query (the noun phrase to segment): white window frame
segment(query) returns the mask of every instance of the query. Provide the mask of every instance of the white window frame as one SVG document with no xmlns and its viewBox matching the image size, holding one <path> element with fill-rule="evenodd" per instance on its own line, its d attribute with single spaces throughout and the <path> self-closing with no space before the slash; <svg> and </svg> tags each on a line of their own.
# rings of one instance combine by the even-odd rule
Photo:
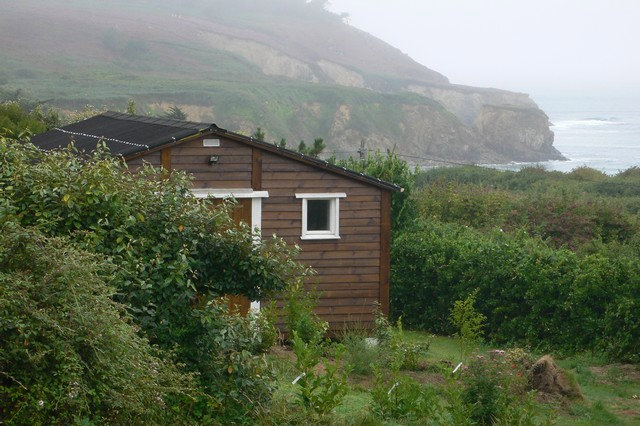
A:
<svg viewBox="0 0 640 426">
<path fill-rule="evenodd" d="M 317 240 L 340 239 L 339 230 L 339 226 L 340 198 L 346 198 L 346 193 L 295 193 L 296 198 L 302 200 L 302 215 L 301 240 Z M 307 204 L 308 200 L 325 200 L 330 201 L 330 215 L 329 213 L 330 226 L 329 230 L 313 231 L 307 230 Z"/>
</svg>

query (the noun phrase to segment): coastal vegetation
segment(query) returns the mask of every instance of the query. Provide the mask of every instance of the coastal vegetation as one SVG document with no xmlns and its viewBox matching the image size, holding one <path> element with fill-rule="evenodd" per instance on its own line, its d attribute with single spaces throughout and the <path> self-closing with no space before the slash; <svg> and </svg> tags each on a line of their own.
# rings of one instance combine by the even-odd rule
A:
<svg viewBox="0 0 640 426">
<path fill-rule="evenodd" d="M 4 424 L 164 424 L 499 425 L 640 425 L 640 273 L 638 229 L 640 173 L 635 167 L 611 177 L 585 167 L 566 174 L 530 167 L 514 173 L 475 167 L 437 168 L 419 172 L 390 151 L 337 163 L 400 184 L 406 191 L 393 195 L 391 319 L 379 314 L 372 329 L 352 328 L 328 337 L 326 324 L 313 313 L 317 294 L 306 292 L 301 283 L 308 271 L 295 261 L 296 250 L 275 237 L 257 243 L 249 228 L 232 224 L 229 207 L 189 197 L 190 176 L 179 173 L 166 174 L 149 166 L 134 174 L 102 148 L 90 156 L 78 156 L 72 147 L 44 154 L 28 143 L 24 116 L 47 129 L 47 115 L 34 115 L 3 104 L 4 115 L 14 117 L 15 130 L 0 137 L 0 401 L 0 421 Z M 223 296 L 238 293 L 260 300 L 276 293 L 283 294 L 286 338 L 274 327 L 278 316 L 273 306 L 244 318 L 232 310 Z M 550 371 L 562 378 L 562 386 L 549 389 L 540 372 Z M 548 353 L 557 360 L 541 362 Z"/>
</svg>

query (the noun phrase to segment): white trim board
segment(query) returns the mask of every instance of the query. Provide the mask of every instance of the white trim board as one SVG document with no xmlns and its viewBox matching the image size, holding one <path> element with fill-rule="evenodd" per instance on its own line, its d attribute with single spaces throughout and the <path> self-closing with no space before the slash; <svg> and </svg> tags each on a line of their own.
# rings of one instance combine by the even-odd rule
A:
<svg viewBox="0 0 640 426">
<path fill-rule="evenodd" d="M 192 189 L 191 192 L 196 198 L 205 198 L 209 197 L 218 198 L 234 198 L 238 199 L 243 198 L 269 198 L 269 194 L 268 191 L 255 191 L 250 188 L 215 189 L 211 188 L 211 189 L 206 188 L 204 189 Z"/>
</svg>

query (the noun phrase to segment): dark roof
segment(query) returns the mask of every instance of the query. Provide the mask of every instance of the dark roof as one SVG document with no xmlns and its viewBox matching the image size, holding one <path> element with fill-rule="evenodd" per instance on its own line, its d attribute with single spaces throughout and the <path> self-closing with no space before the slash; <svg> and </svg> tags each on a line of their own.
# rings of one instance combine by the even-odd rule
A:
<svg viewBox="0 0 640 426">
<path fill-rule="evenodd" d="M 82 152 L 90 152 L 96 149 L 97 144 L 102 141 L 106 144 L 112 154 L 128 158 L 159 149 L 166 145 L 177 143 L 182 139 L 201 134 L 212 134 L 225 137 L 301 162 L 391 191 L 402 191 L 403 189 L 396 185 L 364 174 L 331 164 L 323 160 L 223 129 L 211 124 L 141 116 L 112 112 L 106 112 L 80 122 L 59 128 L 34 136 L 30 141 L 42 150 L 50 150 L 67 146 L 72 141 L 77 149 Z"/>
<path fill-rule="evenodd" d="M 106 112 L 91 118 L 60 128 L 53 129 L 45 133 L 34 136 L 30 141 L 35 145 L 44 150 L 48 150 L 67 146 L 72 140 L 77 149 L 82 152 L 90 152 L 94 150 L 99 142 L 103 140 L 109 148 L 112 154 L 126 157 L 160 147 L 165 145 L 205 131 L 216 125 L 158 118 L 138 116 L 113 112 Z"/>
</svg>

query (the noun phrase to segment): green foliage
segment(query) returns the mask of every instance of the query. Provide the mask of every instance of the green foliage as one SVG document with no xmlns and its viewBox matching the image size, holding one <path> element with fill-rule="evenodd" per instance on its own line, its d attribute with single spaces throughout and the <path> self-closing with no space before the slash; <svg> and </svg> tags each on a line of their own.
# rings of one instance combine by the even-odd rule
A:
<svg viewBox="0 0 640 426">
<path fill-rule="evenodd" d="M 468 419 L 464 424 L 491 425 L 523 425 L 532 426 L 553 424 L 550 417 L 538 419 L 538 410 L 535 401 L 535 392 L 528 392 L 528 374 L 522 365 L 514 363 L 509 357 L 502 355 L 491 357 L 476 355 L 460 374 L 461 401 L 466 407 L 460 411 L 468 413 Z"/>
<path fill-rule="evenodd" d="M 285 301 L 284 311 L 286 316 L 285 323 L 290 337 L 295 334 L 304 342 L 314 344 L 319 343 L 325 336 L 328 330 L 328 323 L 319 319 L 313 311 L 317 303 L 317 295 L 312 291 L 305 287 L 301 280 L 295 280 L 290 285 L 284 295 Z"/>
<path fill-rule="evenodd" d="M 250 312 L 251 324 L 251 329 L 256 336 L 254 346 L 251 351 L 254 353 L 265 353 L 277 343 L 280 333 L 280 332 L 276 325 L 278 318 L 278 309 L 275 302 L 267 303 L 263 302 L 258 312 Z"/>
<path fill-rule="evenodd" d="M 341 341 L 345 348 L 345 362 L 349 365 L 352 372 L 361 375 L 371 375 L 375 365 L 379 362 L 381 350 L 379 344 L 367 338 L 365 334 L 350 332 L 344 335 Z"/>
<path fill-rule="evenodd" d="M 88 158 L 80 158 L 72 148 L 45 154 L 30 145 L 8 140 L 0 140 L 0 194 L 14 207 L 17 222 L 24 226 L 35 227 L 48 236 L 68 236 L 73 243 L 86 250 L 102 255 L 114 266 L 111 281 L 117 291 L 113 298 L 124 304 L 143 334 L 161 348 L 173 351 L 187 370 L 199 373 L 199 382 L 204 391 L 225 402 L 212 411 L 209 400 L 202 400 L 199 406 L 204 420 L 208 417 L 224 418 L 227 423 L 240 422 L 268 399 L 269 393 L 262 358 L 256 354 L 264 349 L 263 335 L 249 322 L 228 316 L 215 300 L 224 294 L 245 294 L 252 300 L 260 300 L 272 293 L 286 288 L 292 277 L 304 276 L 304 272 L 293 258 L 294 252 L 280 239 L 256 241 L 247 226 L 235 227 L 228 213 L 229 205 L 214 208 L 210 200 L 198 200 L 189 195 L 190 182 L 186 175 L 175 173 L 165 179 L 161 170 L 145 167 L 136 174 L 129 173 L 120 161 L 99 150 Z"/>
<path fill-rule="evenodd" d="M 59 124 L 60 120 L 58 115 L 55 111 L 36 105 L 29 111 L 17 101 L 0 103 L 0 137 L 19 137 L 22 135 L 31 135 L 41 133 Z"/>
<path fill-rule="evenodd" d="M 183 111 L 176 105 L 171 106 L 168 111 L 167 110 L 163 116 L 163 117 L 168 119 L 181 120 L 187 120 L 187 114 Z"/>
<path fill-rule="evenodd" d="M 462 340 L 465 351 L 464 356 L 466 357 L 474 346 L 482 339 L 483 331 L 486 321 L 486 316 L 480 313 L 475 309 L 476 297 L 478 293 L 478 288 L 465 299 L 455 301 L 450 312 L 450 320 L 452 324 L 456 329 L 457 336 Z"/>
<path fill-rule="evenodd" d="M 599 349 L 618 359 L 636 359 L 640 349 L 638 297 L 640 290 L 640 266 L 635 257 L 604 251 L 583 256 L 565 249 L 554 249 L 524 233 L 510 235 L 500 232 L 485 234 L 462 226 L 429 222 L 396 237 L 392 249 L 391 307 L 393 316 L 402 316 L 408 325 L 447 334 L 453 331 L 447 320 L 450 308 L 456 300 L 464 299 L 471 292 L 477 290 L 476 309 L 487 318 L 487 338 L 499 342 L 516 342 L 568 351 Z"/>
<path fill-rule="evenodd" d="M 308 147 L 304 141 L 301 141 L 297 149 L 300 153 L 311 156 L 316 157 L 327 147 L 322 138 L 315 138 L 313 145 Z"/>
<path fill-rule="evenodd" d="M 423 385 L 408 377 L 404 376 L 397 378 L 393 375 L 392 380 L 386 378 L 381 371 L 377 370 L 375 374 L 375 384 L 371 391 L 372 401 L 372 411 L 382 419 L 402 420 L 423 425 L 440 424 L 441 407 L 439 397 L 435 390 L 429 386 Z"/>
<path fill-rule="evenodd" d="M 398 318 L 395 330 L 391 329 L 391 339 L 383 347 L 384 351 L 383 354 L 386 360 L 386 364 L 394 371 L 403 370 L 420 370 L 420 362 L 424 357 L 429 349 L 430 345 L 430 341 L 424 341 L 419 343 L 409 342 L 404 338 L 404 336 L 401 318 Z"/>
<path fill-rule="evenodd" d="M 195 338 L 193 345 L 188 346 L 189 353 L 184 353 L 185 345 L 181 347 L 184 359 L 191 365 L 197 366 L 200 387 L 216 400 L 215 418 L 226 424 L 242 424 L 259 415 L 266 407 L 272 395 L 272 377 L 265 358 L 262 354 L 269 343 L 270 331 L 263 327 L 270 328 L 274 325 L 265 323 L 268 319 L 252 316 L 244 317 L 238 314 L 231 314 L 228 309 L 228 304 L 226 298 L 210 301 L 196 312 L 202 325 L 202 331 Z"/>
<path fill-rule="evenodd" d="M 586 196 L 572 187 L 558 186 L 546 187 L 541 191 L 516 192 L 492 187 L 466 183 L 462 184 L 441 180 L 437 180 L 416 193 L 416 202 L 422 218 L 465 225 L 483 230 L 499 228 L 509 232 L 525 229 L 534 236 L 538 236 L 556 247 L 566 246 L 573 249 L 578 249 L 595 240 L 600 240 L 606 243 L 629 241 L 638 231 L 638 222 L 619 200 L 611 200 L 596 196 Z"/>
<path fill-rule="evenodd" d="M 346 160 L 341 160 L 336 163 L 346 168 L 376 177 L 382 180 L 394 183 L 403 188 L 403 192 L 396 192 L 392 193 L 391 224 L 393 234 L 412 223 L 415 218 L 416 213 L 414 200 L 411 196 L 413 192 L 414 182 L 417 169 L 411 169 L 406 161 L 402 160 L 394 151 L 388 151 L 385 155 L 378 151 L 372 154 L 370 152 L 364 161 L 351 157 Z"/>
<path fill-rule="evenodd" d="M 126 113 L 132 115 L 136 115 L 137 113 L 137 108 L 136 103 L 134 99 L 129 99 L 127 105 L 126 109 Z"/>
<path fill-rule="evenodd" d="M 258 127 L 255 132 L 251 135 L 251 137 L 260 141 L 264 141 L 266 136 L 265 132 L 259 127 Z"/>
<path fill-rule="evenodd" d="M 331 362 L 320 357 L 321 346 L 317 343 L 307 343 L 294 332 L 293 343 L 293 348 L 296 355 L 296 368 L 300 373 L 296 383 L 298 384 L 297 401 L 308 413 L 318 418 L 322 418 L 333 411 L 341 402 L 348 390 L 347 380 L 348 370 L 339 366 L 344 352 L 344 347 L 337 346 L 335 350 L 335 360 Z M 319 365 L 323 367 L 325 371 L 323 375 L 318 370 Z"/>
<path fill-rule="evenodd" d="M 121 305 L 112 300 L 113 290 L 107 281 L 113 270 L 101 257 L 78 250 L 65 238 L 46 238 L 36 231 L 20 227 L 0 212 L 0 401 L 0 423 L 10 425 L 129 424 L 184 424 L 189 422 L 187 415 L 196 397 L 202 398 L 195 389 L 194 377 L 180 372 L 172 363 L 172 355 L 151 346 L 146 339 L 138 336 L 136 327 Z"/>
</svg>

